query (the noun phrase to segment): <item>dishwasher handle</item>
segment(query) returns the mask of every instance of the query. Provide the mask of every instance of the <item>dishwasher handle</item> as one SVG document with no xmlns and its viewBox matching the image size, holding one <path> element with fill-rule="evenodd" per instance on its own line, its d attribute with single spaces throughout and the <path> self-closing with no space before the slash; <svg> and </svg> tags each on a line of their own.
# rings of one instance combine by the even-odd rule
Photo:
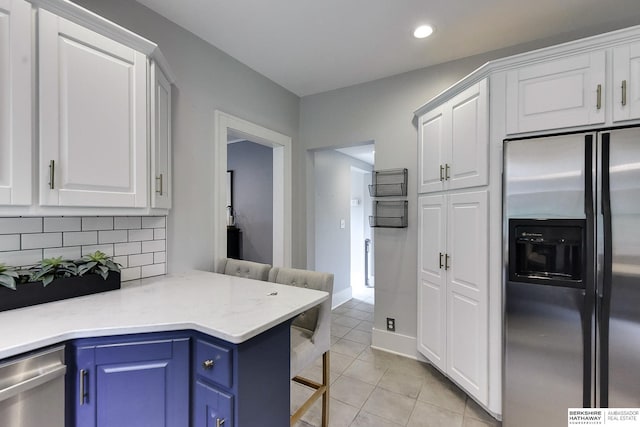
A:
<svg viewBox="0 0 640 427">
<path fill-rule="evenodd" d="M 42 374 L 5 388 L 0 390 L 0 403 L 11 398 L 20 393 L 30 390 L 66 374 L 67 365 L 60 365 L 55 368 Z"/>
</svg>

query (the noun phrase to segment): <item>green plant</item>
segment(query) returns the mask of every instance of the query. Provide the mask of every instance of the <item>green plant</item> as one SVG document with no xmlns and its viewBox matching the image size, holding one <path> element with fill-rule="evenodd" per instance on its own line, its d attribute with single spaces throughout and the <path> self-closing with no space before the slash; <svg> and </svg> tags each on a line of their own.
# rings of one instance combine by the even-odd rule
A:
<svg viewBox="0 0 640 427">
<path fill-rule="evenodd" d="M 0 285 L 4 286 L 13 290 L 17 289 L 16 288 L 16 279 L 20 279 L 20 273 L 18 269 L 0 263 Z"/>
<path fill-rule="evenodd" d="M 106 280 L 110 271 L 119 272 L 120 270 L 120 265 L 112 260 L 109 256 L 100 251 L 96 251 L 96 252 L 86 255 L 79 260 L 74 262 L 77 266 L 77 272 L 79 276 L 89 273 L 98 274 Z"/>
<path fill-rule="evenodd" d="M 40 264 L 32 268 L 31 271 L 30 281 L 41 281 L 45 287 L 52 282 L 55 278 L 76 276 L 78 273 L 78 268 L 73 261 L 65 260 L 61 257 L 44 259 L 40 263 Z"/>
</svg>

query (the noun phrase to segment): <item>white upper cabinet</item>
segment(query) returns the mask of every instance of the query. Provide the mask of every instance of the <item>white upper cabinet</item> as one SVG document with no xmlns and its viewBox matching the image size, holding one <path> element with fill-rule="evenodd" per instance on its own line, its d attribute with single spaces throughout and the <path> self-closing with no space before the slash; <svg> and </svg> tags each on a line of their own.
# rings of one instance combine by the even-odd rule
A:
<svg viewBox="0 0 640 427">
<path fill-rule="evenodd" d="M 152 110 L 150 115 L 151 121 L 151 176 L 152 180 L 151 189 L 151 204 L 153 208 L 171 209 L 171 166 L 170 162 L 171 144 L 171 84 L 155 62 L 151 62 L 151 92 L 150 103 Z"/>
<path fill-rule="evenodd" d="M 488 103 L 487 80 L 484 79 L 470 87 L 435 109 L 424 114 L 419 119 L 419 193 L 425 193 L 486 185 L 488 181 Z"/>
<path fill-rule="evenodd" d="M 450 143 L 451 133 L 446 131 L 450 128 L 447 122 L 451 115 L 446 113 L 446 104 L 427 113 L 419 118 L 419 193 L 426 193 L 444 190 L 444 172 L 443 168 L 447 160 L 446 149 L 450 147 Z"/>
<path fill-rule="evenodd" d="M 628 120 L 640 119 L 640 42 L 635 43 L 613 48 L 613 80 L 612 84 L 613 98 L 613 122 Z"/>
<path fill-rule="evenodd" d="M 606 57 L 605 50 L 587 53 L 567 56 L 513 69 L 507 72 L 506 103 L 506 116 L 507 134 L 605 123 L 605 81 Z"/>
<path fill-rule="evenodd" d="M 31 5 L 21 0 L 0 0 L 0 205 L 30 205 L 32 201 L 32 102 L 32 77 L 31 69 L 32 65 L 31 50 L 32 39 L 31 26 Z"/>
<path fill-rule="evenodd" d="M 40 185 L 40 205 L 107 207 L 148 207 L 147 139 L 147 58 L 144 54 L 45 10 L 39 11 Z"/>
</svg>

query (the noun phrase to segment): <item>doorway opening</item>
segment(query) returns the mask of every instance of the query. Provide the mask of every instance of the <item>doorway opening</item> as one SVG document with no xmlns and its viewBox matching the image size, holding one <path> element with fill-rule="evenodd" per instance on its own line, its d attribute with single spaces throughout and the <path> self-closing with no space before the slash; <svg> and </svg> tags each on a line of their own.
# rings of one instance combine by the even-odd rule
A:
<svg viewBox="0 0 640 427">
<path fill-rule="evenodd" d="M 268 264 L 273 264 L 273 148 L 240 138 L 231 129 L 228 133 L 227 162 L 228 195 L 227 200 L 227 257 Z"/>
<path fill-rule="evenodd" d="M 228 141 L 243 140 L 269 148 L 272 155 L 272 260 L 271 264 L 275 266 L 291 267 L 291 138 L 285 135 L 223 112 L 216 109 L 214 116 L 215 135 L 214 142 L 214 165 L 213 178 L 215 183 L 213 200 L 214 224 L 214 257 L 216 261 L 227 256 L 227 226 L 229 219 L 227 178 L 228 162 Z M 234 197 L 242 197 L 236 191 Z"/>
<path fill-rule="evenodd" d="M 368 185 L 371 181 L 371 173 L 373 169 L 374 144 L 370 141 L 359 145 L 336 149 L 323 149 L 309 152 L 313 164 L 310 191 L 313 195 L 308 199 L 313 223 L 313 232 L 309 244 L 308 252 L 316 270 L 333 272 L 334 276 L 333 307 L 338 306 L 354 297 L 373 304 L 374 293 L 373 234 L 369 226 L 369 216 L 371 212 L 371 199 L 368 192 Z"/>
</svg>

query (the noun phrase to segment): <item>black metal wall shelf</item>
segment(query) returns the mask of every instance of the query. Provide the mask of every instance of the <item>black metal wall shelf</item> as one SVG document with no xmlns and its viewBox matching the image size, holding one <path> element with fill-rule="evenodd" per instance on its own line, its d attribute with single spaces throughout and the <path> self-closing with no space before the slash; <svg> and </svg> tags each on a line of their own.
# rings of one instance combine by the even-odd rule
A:
<svg viewBox="0 0 640 427">
<path fill-rule="evenodd" d="M 372 197 L 407 196 L 408 171 L 406 167 L 402 169 L 394 169 L 373 171 L 372 176 L 372 184 L 368 186 L 370 195 Z"/>
<path fill-rule="evenodd" d="M 408 225 L 407 215 L 408 217 L 408 201 L 404 200 L 397 201 L 373 201 L 373 215 L 369 217 L 369 222 L 371 227 L 390 228 L 406 228 Z"/>
</svg>

